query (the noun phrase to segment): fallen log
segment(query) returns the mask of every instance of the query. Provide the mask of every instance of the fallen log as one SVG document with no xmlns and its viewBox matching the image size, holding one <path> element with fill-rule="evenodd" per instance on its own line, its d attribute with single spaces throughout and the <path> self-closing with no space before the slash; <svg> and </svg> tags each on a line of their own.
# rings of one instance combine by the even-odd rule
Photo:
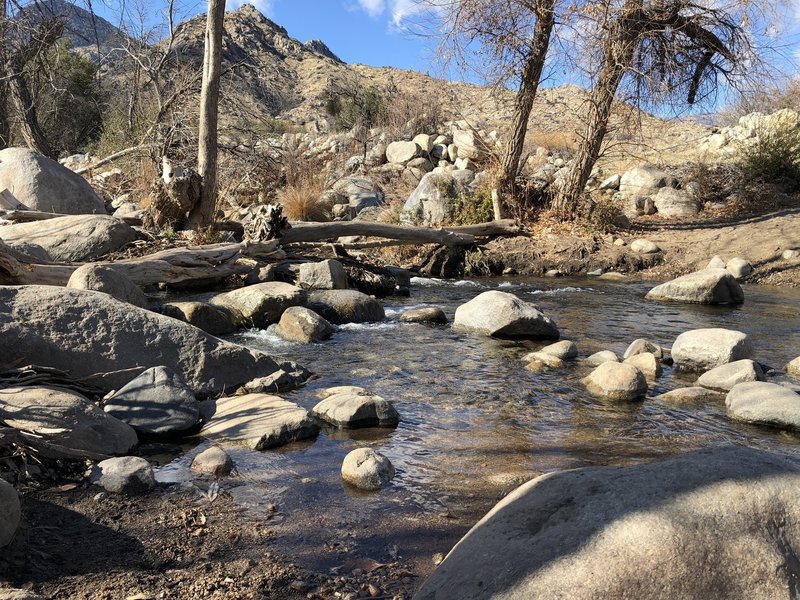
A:
<svg viewBox="0 0 800 600">
<path fill-rule="evenodd" d="M 475 242 L 474 235 L 467 233 L 458 233 L 445 229 L 391 225 L 371 222 L 353 221 L 323 223 L 292 223 L 292 228 L 284 231 L 280 239 L 282 244 L 289 244 L 297 242 L 310 242 L 346 236 L 364 236 L 386 238 L 404 241 L 413 244 L 438 244 L 448 246 L 469 245 Z"/>
</svg>

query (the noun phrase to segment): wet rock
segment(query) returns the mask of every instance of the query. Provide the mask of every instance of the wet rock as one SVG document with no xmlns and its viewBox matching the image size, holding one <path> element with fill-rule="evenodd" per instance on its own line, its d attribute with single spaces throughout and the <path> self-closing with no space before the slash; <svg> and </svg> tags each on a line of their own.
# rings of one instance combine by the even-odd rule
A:
<svg viewBox="0 0 800 600">
<path fill-rule="evenodd" d="M 23 364 L 37 364 L 67 371 L 73 378 L 84 379 L 106 391 L 118 389 L 143 370 L 153 366 L 165 366 L 182 375 L 197 396 L 207 396 L 231 389 L 260 376 L 267 376 L 279 370 L 277 363 L 264 353 L 217 339 L 188 324 L 116 300 L 107 296 L 87 291 L 45 286 L 0 286 L 0 348 L 15 348 L 15 354 Z"/>
<path fill-rule="evenodd" d="M 634 365 L 614 362 L 605 362 L 592 371 L 583 381 L 590 393 L 602 399 L 614 402 L 630 402 L 644 397 L 648 389 L 645 377 Z"/>
<path fill-rule="evenodd" d="M 729 261 L 725 267 L 728 272 L 737 280 L 741 280 L 745 279 L 752 273 L 753 269 L 749 262 L 741 258 L 734 258 Z"/>
<path fill-rule="evenodd" d="M 128 425 L 108 414 L 80 394 L 55 387 L 11 387 L 0 390 L 0 419 L 10 427 L 32 432 L 55 444 L 68 448 L 93 454 L 110 455 L 125 454 L 137 445 L 138 439 L 134 430 Z"/>
<path fill-rule="evenodd" d="M 776 384 L 756 381 L 741 383 L 734 386 L 727 395 L 726 402 L 728 413 L 733 419 L 749 423 L 763 425 L 790 430 L 800 430 L 800 394 L 783 386 Z"/>
<path fill-rule="evenodd" d="M 350 452 L 343 461 L 341 472 L 344 481 L 358 488 L 366 490 L 377 490 L 389 483 L 395 474 L 395 470 L 389 459 L 369 448 L 360 448 Z"/>
<path fill-rule="evenodd" d="M 304 263 L 299 266 L 298 277 L 298 285 L 305 289 L 325 290 L 338 289 L 348 289 L 347 274 L 342 264 L 336 260 L 329 259 L 313 263 Z"/>
<path fill-rule="evenodd" d="M 624 360 L 638 354 L 647 353 L 651 353 L 660 360 L 664 358 L 666 354 L 661 346 L 642 338 L 640 338 L 633 341 L 626 350 L 623 355 L 623 360 Z"/>
<path fill-rule="evenodd" d="M 295 306 L 285 310 L 275 330 L 279 336 L 289 341 L 307 344 L 327 339 L 333 334 L 334 328 L 329 322 L 312 310 L 304 307 Z"/>
<path fill-rule="evenodd" d="M 692 371 L 707 371 L 716 367 L 743 359 L 752 358 L 753 348 L 747 334 L 733 330 L 718 328 L 707 328 L 688 331 L 679 335 L 672 346 L 672 357 L 675 363 L 679 368 Z"/>
<path fill-rule="evenodd" d="M 548 369 L 560 369 L 566 366 L 563 360 L 553 355 L 539 351 L 527 354 L 523 359 L 526 363 L 526 369 L 537 373 L 542 372 Z"/>
<path fill-rule="evenodd" d="M 191 464 L 191 470 L 198 473 L 211 475 L 215 477 L 224 477 L 230 474 L 234 467 L 233 461 L 227 452 L 218 446 L 211 446 L 194 457 Z"/>
<path fill-rule="evenodd" d="M 660 362 L 654 354 L 649 352 L 642 352 L 629 357 L 623 360 L 623 363 L 631 365 L 635 367 L 644 375 L 647 380 L 655 381 L 662 375 L 662 368 Z"/>
<path fill-rule="evenodd" d="M 313 415 L 338 427 L 345 428 L 380 427 L 396 427 L 400 420 L 399 415 L 392 404 L 381 397 L 373 394 L 363 388 L 351 386 L 341 386 L 324 390 L 320 393 L 321 401 L 311 411 Z"/>
<path fill-rule="evenodd" d="M 785 458 L 749 448 L 727 447 L 696 451 L 649 464 L 626 467 L 591 467 L 543 475 L 520 487 L 494 507 L 449 553 L 443 563 L 420 587 L 415 600 L 482 600 L 488 598 L 563 598 L 578 599 L 611 598 L 716 598 L 721 594 L 728 598 L 780 598 L 793 586 L 793 574 L 784 568 L 800 551 L 800 503 L 796 501 L 800 478 L 798 466 Z"/>
<path fill-rule="evenodd" d="M 90 482 L 101 487 L 107 492 L 134 495 L 144 494 L 154 489 L 156 484 L 152 468 L 146 460 L 140 457 L 126 456 L 104 460 L 94 466 L 89 478 Z"/>
<path fill-rule="evenodd" d="M 706 403 L 723 399 L 723 394 L 703 387 L 687 387 L 676 389 L 657 396 L 653 398 L 667 403 L 680 405 L 685 404 Z"/>
<path fill-rule="evenodd" d="M 279 369 L 268 376 L 254 379 L 248 382 L 242 386 L 242 390 L 248 393 L 267 393 L 269 394 L 292 390 L 309 379 L 312 374 L 310 371 L 294 362 L 290 361 L 286 361 L 279 365 Z"/>
<path fill-rule="evenodd" d="M 348 323 L 374 322 L 385 319 L 385 314 L 382 304 L 374 298 L 355 290 L 330 290 L 312 292 L 309 297 L 308 308 L 319 314 L 331 323 L 338 325 Z"/>
<path fill-rule="evenodd" d="M 245 287 L 213 296 L 210 300 L 211 304 L 225 309 L 232 315 L 237 325 L 241 327 L 250 327 L 265 328 L 274 323 L 278 322 L 281 316 L 286 309 L 293 306 L 301 306 L 306 303 L 307 295 L 305 291 L 295 286 L 280 282 L 268 282 Z"/>
<path fill-rule="evenodd" d="M 103 292 L 121 301 L 147 309 L 147 298 L 143 291 L 124 274 L 112 268 L 106 266 L 93 264 L 85 264 L 74 271 L 68 280 L 67 287 L 71 288 Z"/>
<path fill-rule="evenodd" d="M 226 309 L 203 302 L 191 301 L 184 302 L 172 302 L 164 304 L 161 309 L 163 314 L 190 324 L 212 335 L 216 336 L 229 334 L 235 332 L 238 328 L 231 314 Z"/>
<path fill-rule="evenodd" d="M 615 353 L 607 350 L 603 350 L 593 354 L 586 358 L 584 362 L 590 365 L 594 366 L 598 366 L 603 364 L 607 362 L 619 362 L 619 359 Z"/>
<path fill-rule="evenodd" d="M 201 409 L 206 424 L 199 434 L 210 439 L 243 444 L 254 450 L 263 450 L 280 446 L 291 442 L 316 437 L 319 427 L 304 408 L 279 397 L 265 394 L 248 394 L 244 395 L 202 402 Z"/>
<path fill-rule="evenodd" d="M 5 148 L 0 153 L 0 189 L 10 189 L 17 200 L 33 210 L 67 215 L 88 214 L 106 214 L 104 203 L 88 182 L 82 177 L 55 161 L 26 148 Z"/>
<path fill-rule="evenodd" d="M 764 380 L 764 374 L 760 366 L 752 360 L 748 359 L 743 359 L 719 366 L 712 369 L 701 375 L 697 382 L 699 386 L 720 392 L 729 392 L 735 385 L 739 383 Z"/>
<path fill-rule="evenodd" d="M 655 287 L 646 296 L 647 300 L 668 301 L 703 304 L 742 304 L 744 300 L 744 295 L 741 287 L 734 277 L 725 269 L 707 269 L 683 276 Z"/>
<path fill-rule="evenodd" d="M 482 293 L 472 300 L 458 307 L 455 314 L 454 326 L 460 329 L 495 337 L 536 339 L 543 338 L 558 339 L 559 333 L 556 324 L 542 313 L 532 304 L 523 301 L 509 293 L 493 290 Z"/>
<path fill-rule="evenodd" d="M 0 479 L 0 548 L 7 546 L 14 538 L 21 522 L 21 508 L 18 493 L 12 485 L 3 479 Z"/>
<path fill-rule="evenodd" d="M 631 244 L 631 250 L 638 253 L 643 254 L 653 254 L 661 251 L 661 248 L 655 243 L 649 240 L 645 239 L 635 239 Z"/>
<path fill-rule="evenodd" d="M 800 377 L 800 356 L 791 361 L 786 365 L 786 370 L 788 374 L 796 377 Z"/>
<path fill-rule="evenodd" d="M 562 360 L 567 360 L 576 358 L 578 354 L 578 350 L 576 345 L 574 342 L 567 340 L 563 340 L 542 348 L 537 352 L 555 357 Z"/>
<path fill-rule="evenodd" d="M 137 432 L 150 435 L 158 435 L 184 432 L 197 424 L 199 417 L 199 405 L 194 394 L 182 377 L 167 367 L 160 366 L 148 369 L 114 394 L 104 405 L 105 412 L 133 427 Z"/>
<path fill-rule="evenodd" d="M 401 314 L 400 320 L 404 322 L 420 323 L 443 324 L 449 323 L 444 310 L 439 307 L 424 307 L 422 308 L 412 309 L 408 310 Z"/>
<path fill-rule="evenodd" d="M 108 253 L 116 251 L 138 238 L 136 231 L 124 222 L 110 216 L 92 215 L 73 215 L 40 221 L 10 225 L 0 228 L 0 239 L 9 244 L 24 242 L 32 243 L 42 247 L 55 262 L 83 262 L 97 259 Z"/>
</svg>

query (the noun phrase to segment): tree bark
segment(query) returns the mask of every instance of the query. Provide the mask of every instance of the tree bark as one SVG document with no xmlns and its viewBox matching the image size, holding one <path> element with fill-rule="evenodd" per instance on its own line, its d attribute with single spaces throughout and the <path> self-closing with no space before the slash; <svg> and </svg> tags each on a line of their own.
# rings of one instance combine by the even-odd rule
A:
<svg viewBox="0 0 800 600">
<path fill-rule="evenodd" d="M 52 149 L 38 121 L 35 105 L 21 67 L 15 65 L 14 71 L 10 76 L 9 83 L 13 100 L 20 117 L 21 133 L 28 147 L 45 156 L 56 159 Z"/>
<path fill-rule="evenodd" d="M 222 36 L 224 24 L 225 0 L 209 0 L 205 38 L 205 50 L 200 105 L 200 111 L 198 153 L 198 172 L 202 179 L 201 194 L 200 200 L 189 216 L 189 223 L 194 226 L 206 226 L 213 222 L 217 196 L 218 127 L 218 110 L 221 66 Z"/>
<path fill-rule="evenodd" d="M 515 101 L 510 137 L 501 160 L 501 172 L 498 182 L 497 190 L 498 198 L 494 205 L 495 219 L 502 219 L 507 215 L 507 206 L 514 201 L 515 183 L 524 146 L 530 115 L 536 96 L 550 44 L 550 40 L 555 21 L 554 0 L 539 0 L 536 4 L 537 20 Z"/>
<path fill-rule="evenodd" d="M 11 130 L 10 124 L 9 105 L 8 82 L 3 78 L 0 82 L 0 150 L 9 147 L 11 143 L 11 138 L 10 134 Z M 6 49 L 7 41 L 7 27 L 6 23 L 7 9 L 7 4 L 6 0 L 0 0 L 0 65 L 7 65 Z"/>
</svg>

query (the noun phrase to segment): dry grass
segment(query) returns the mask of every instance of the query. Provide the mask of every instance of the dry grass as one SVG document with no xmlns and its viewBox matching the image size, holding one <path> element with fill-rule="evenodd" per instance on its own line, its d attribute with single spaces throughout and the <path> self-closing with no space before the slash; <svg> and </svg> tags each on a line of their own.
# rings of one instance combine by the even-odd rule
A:
<svg viewBox="0 0 800 600">
<path fill-rule="evenodd" d="M 321 196 L 326 187 L 323 179 L 316 177 L 289 185 L 278 193 L 278 201 L 283 208 L 283 214 L 291 221 L 329 221 L 331 217 L 332 203 Z"/>
<path fill-rule="evenodd" d="M 574 153 L 578 146 L 578 141 L 576 135 L 571 132 L 562 130 L 557 131 L 529 130 L 526 137 L 526 147 L 534 150 L 539 147 L 543 147 L 551 152 L 556 153 L 564 152 L 570 154 Z"/>
</svg>

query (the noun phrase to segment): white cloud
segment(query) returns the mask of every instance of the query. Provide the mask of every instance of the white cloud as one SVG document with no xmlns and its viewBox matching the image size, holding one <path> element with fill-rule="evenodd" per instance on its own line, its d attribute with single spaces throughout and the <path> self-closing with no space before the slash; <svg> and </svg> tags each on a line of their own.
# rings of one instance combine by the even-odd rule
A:
<svg viewBox="0 0 800 600">
<path fill-rule="evenodd" d="M 359 6 L 371 17 L 375 18 L 379 16 L 384 12 L 385 8 L 385 0 L 358 0 Z"/>
<path fill-rule="evenodd" d="M 273 0 L 226 0 L 226 9 L 231 10 L 238 8 L 246 4 L 252 5 L 263 14 L 268 16 L 272 14 Z"/>
</svg>

